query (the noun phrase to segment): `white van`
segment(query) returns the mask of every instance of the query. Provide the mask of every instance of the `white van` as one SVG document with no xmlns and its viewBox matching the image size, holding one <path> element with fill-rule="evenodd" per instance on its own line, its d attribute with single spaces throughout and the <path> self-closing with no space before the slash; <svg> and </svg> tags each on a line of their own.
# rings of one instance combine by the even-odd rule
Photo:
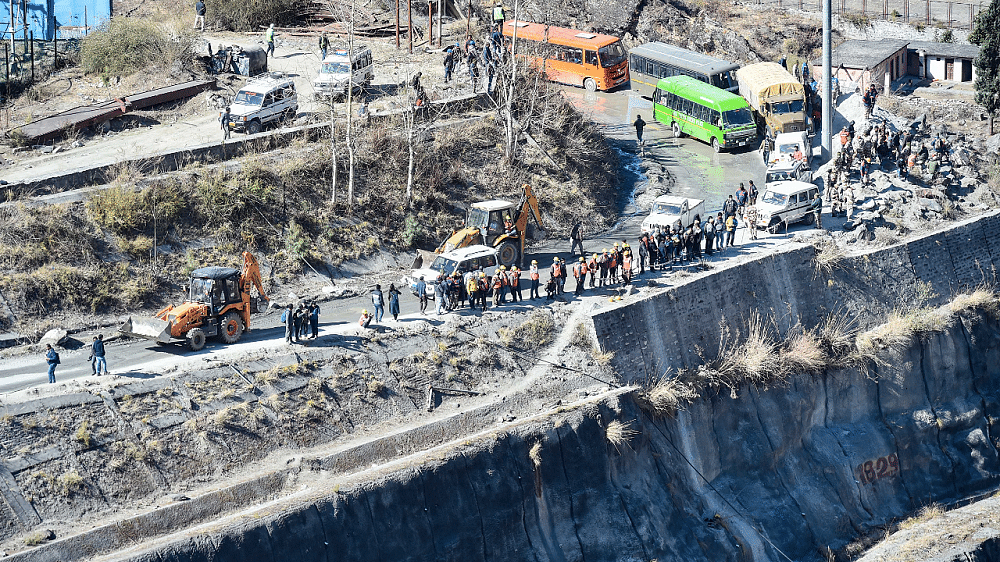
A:
<svg viewBox="0 0 1000 562">
<path fill-rule="evenodd" d="M 252 80 L 240 89 L 230 105 L 230 129 L 253 134 L 260 132 L 264 125 L 279 121 L 286 122 L 295 118 L 298 107 L 294 81 L 281 73 L 274 72 Z"/>
<path fill-rule="evenodd" d="M 492 278 L 499 266 L 498 249 L 483 245 L 474 245 L 452 250 L 438 255 L 429 267 L 412 270 L 411 274 L 402 280 L 404 286 L 409 286 L 414 295 L 416 295 L 415 288 L 420 279 L 424 279 L 429 298 L 433 298 L 438 275 L 450 276 L 455 273 L 464 274 L 470 271 L 478 271 L 481 267 L 488 277 Z"/>
<path fill-rule="evenodd" d="M 815 218 L 814 214 L 808 209 L 819 190 L 815 184 L 798 181 L 780 181 L 767 186 L 756 207 L 758 214 L 757 227 L 765 228 L 772 233 L 778 232 L 782 224 L 790 224 L 801 221 L 811 225 Z"/>
<path fill-rule="evenodd" d="M 347 49 L 336 49 L 328 53 L 321 66 L 319 73 L 313 83 L 314 89 L 314 95 L 317 100 L 324 99 L 334 99 L 346 97 L 348 87 L 352 73 L 355 92 L 359 92 L 369 87 L 374 77 L 372 51 L 364 45 L 355 47 L 352 56 Z"/>
</svg>

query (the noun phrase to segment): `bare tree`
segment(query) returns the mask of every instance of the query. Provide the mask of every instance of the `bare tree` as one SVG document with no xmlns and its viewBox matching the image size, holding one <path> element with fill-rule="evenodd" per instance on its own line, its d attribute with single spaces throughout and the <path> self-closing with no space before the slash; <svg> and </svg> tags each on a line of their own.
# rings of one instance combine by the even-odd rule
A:
<svg viewBox="0 0 1000 562">
<path fill-rule="evenodd" d="M 355 156 L 353 138 L 352 134 L 353 130 L 353 102 L 354 80 L 354 32 L 355 6 L 356 0 L 351 0 L 350 16 L 348 32 L 348 43 L 349 73 L 347 93 L 347 122 L 346 141 L 349 158 L 348 201 L 348 206 L 353 208 L 354 202 Z"/>
<path fill-rule="evenodd" d="M 512 35 L 510 55 L 511 66 L 510 67 L 510 76 L 506 104 L 506 119 L 505 123 L 506 139 L 505 160 L 509 163 L 513 161 L 514 151 L 518 136 L 515 130 L 515 123 L 513 111 L 513 103 L 515 94 L 517 67 L 517 32 L 518 28 L 517 24 L 519 15 L 519 1 L 515 0 L 514 5 L 514 24 L 512 27 Z"/>
</svg>

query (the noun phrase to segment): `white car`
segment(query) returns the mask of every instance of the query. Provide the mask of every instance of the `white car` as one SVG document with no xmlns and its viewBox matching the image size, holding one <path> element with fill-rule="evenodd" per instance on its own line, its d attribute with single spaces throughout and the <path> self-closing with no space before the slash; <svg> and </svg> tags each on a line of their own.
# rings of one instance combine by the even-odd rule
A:
<svg viewBox="0 0 1000 562">
<path fill-rule="evenodd" d="M 353 73 L 353 87 L 356 92 L 368 88 L 374 78 L 372 51 L 364 46 L 356 46 L 352 56 L 347 49 L 336 49 L 329 53 L 323 61 L 319 73 L 313 83 L 314 95 L 317 100 L 324 99 L 334 99 L 346 96 L 351 77 Z"/>
<path fill-rule="evenodd" d="M 298 107 L 294 81 L 280 73 L 271 73 L 250 81 L 238 92 L 230 105 L 230 129 L 253 134 L 260 132 L 264 125 L 275 122 L 287 122 L 295 118 Z"/>
<path fill-rule="evenodd" d="M 706 220 L 704 200 L 667 195 L 655 198 L 648 217 L 641 223 L 641 228 L 644 233 L 653 232 L 657 228 L 668 231 L 676 223 L 680 221 L 681 227 L 685 228 L 694 222 L 696 216 Z"/>
<path fill-rule="evenodd" d="M 816 218 L 809 208 L 819 189 L 815 184 L 798 181 L 780 181 L 767 186 L 756 206 L 758 214 L 757 226 L 773 233 L 778 231 L 780 225 L 804 221 L 810 225 Z"/>
<path fill-rule="evenodd" d="M 433 299 L 435 286 L 439 275 L 449 276 L 456 272 L 463 274 L 470 271 L 478 271 L 481 267 L 488 277 L 492 277 L 498 269 L 499 261 L 497 249 L 483 245 L 474 245 L 445 252 L 437 256 L 433 262 L 427 267 L 413 270 L 409 276 L 403 278 L 403 285 L 409 287 L 416 296 L 416 286 L 422 276 L 426 286 L 426 290 L 429 297 Z"/>
</svg>

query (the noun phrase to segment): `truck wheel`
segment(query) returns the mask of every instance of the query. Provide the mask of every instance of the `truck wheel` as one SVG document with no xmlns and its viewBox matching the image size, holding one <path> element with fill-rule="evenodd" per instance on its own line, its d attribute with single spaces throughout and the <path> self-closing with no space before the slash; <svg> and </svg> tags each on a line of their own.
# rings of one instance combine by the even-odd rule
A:
<svg viewBox="0 0 1000 562">
<path fill-rule="evenodd" d="M 290 123 L 294 120 L 296 113 L 294 109 L 289 108 L 283 112 L 281 119 L 283 123 Z"/>
<path fill-rule="evenodd" d="M 206 341 L 206 336 L 203 330 L 199 328 L 193 328 L 186 334 L 186 344 L 189 349 L 193 351 L 198 351 L 204 348 Z"/>
<path fill-rule="evenodd" d="M 811 211 L 807 212 L 805 217 L 803 217 L 804 223 L 807 225 L 812 225 L 815 221 L 815 213 Z"/>
<path fill-rule="evenodd" d="M 255 134 L 261 132 L 261 125 L 260 120 L 254 119 L 246 125 L 246 130 L 247 134 Z"/>
<path fill-rule="evenodd" d="M 585 89 L 589 92 L 596 92 L 597 88 L 596 81 L 592 78 L 589 77 L 584 80 L 583 85 Z"/>
<path fill-rule="evenodd" d="M 498 247 L 499 260 L 500 264 L 509 268 L 516 263 L 518 256 L 518 250 L 516 245 L 509 241 L 505 241 Z"/>
<path fill-rule="evenodd" d="M 679 123 L 674 122 L 672 125 L 672 129 L 674 138 L 680 138 L 682 135 L 680 128 L 678 124 Z"/>
<path fill-rule="evenodd" d="M 711 145 L 715 153 L 719 153 L 721 149 L 721 147 L 716 137 L 712 137 Z"/>
<path fill-rule="evenodd" d="M 223 342 L 230 344 L 236 343 L 242 335 L 244 329 L 243 322 L 239 314 L 235 311 L 230 311 L 224 315 L 220 327 L 219 335 Z"/>
</svg>

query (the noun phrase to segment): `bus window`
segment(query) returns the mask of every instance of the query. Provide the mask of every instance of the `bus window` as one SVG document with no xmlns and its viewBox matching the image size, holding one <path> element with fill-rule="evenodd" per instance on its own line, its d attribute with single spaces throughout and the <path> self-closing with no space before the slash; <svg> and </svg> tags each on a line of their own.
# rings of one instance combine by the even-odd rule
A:
<svg viewBox="0 0 1000 562">
<path fill-rule="evenodd" d="M 597 54 L 595 51 L 587 50 L 585 53 L 586 59 L 586 64 L 591 65 L 598 66 L 598 61 Z"/>
<path fill-rule="evenodd" d="M 675 93 L 669 93 L 669 106 L 674 110 L 681 110 L 681 99 Z"/>
<path fill-rule="evenodd" d="M 656 104 L 660 104 L 661 94 L 661 90 L 659 89 L 655 89 L 653 93 L 653 102 Z"/>
<path fill-rule="evenodd" d="M 645 59 L 635 55 L 630 56 L 630 70 L 642 73 L 645 63 Z"/>
<path fill-rule="evenodd" d="M 604 68 L 609 68 L 617 65 L 626 59 L 627 53 L 619 40 L 614 43 L 598 49 L 601 66 Z"/>
<path fill-rule="evenodd" d="M 655 76 L 654 68 L 654 64 L 650 61 L 647 61 L 645 65 L 645 69 L 644 73 L 651 76 Z"/>
<path fill-rule="evenodd" d="M 691 100 L 684 99 L 682 102 L 680 111 L 688 116 L 692 115 L 694 105 Z"/>
</svg>

